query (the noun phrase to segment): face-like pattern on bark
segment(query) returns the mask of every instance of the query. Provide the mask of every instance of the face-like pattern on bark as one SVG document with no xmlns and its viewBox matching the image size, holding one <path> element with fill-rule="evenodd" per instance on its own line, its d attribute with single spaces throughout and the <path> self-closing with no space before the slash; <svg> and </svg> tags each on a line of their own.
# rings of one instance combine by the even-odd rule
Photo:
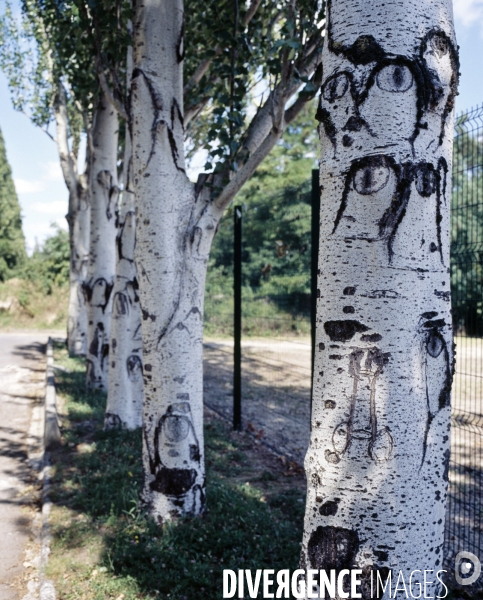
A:
<svg viewBox="0 0 483 600">
<path fill-rule="evenodd" d="M 171 498 L 173 504 L 182 507 L 190 506 L 194 513 L 201 501 L 202 487 L 197 481 L 200 462 L 200 447 L 194 430 L 188 394 L 178 394 L 176 403 L 169 405 L 167 411 L 161 418 L 155 430 L 154 439 L 154 455 L 151 459 L 151 471 L 155 478 L 150 485 L 152 490 L 166 495 Z"/>
<path fill-rule="evenodd" d="M 452 372 L 451 322 L 448 303 L 449 199 L 451 160 L 452 111 L 458 76 L 458 62 L 449 0 L 427 2 L 428 19 L 418 0 L 328 0 L 327 42 L 323 52 L 324 77 L 318 111 L 322 149 L 321 164 L 321 226 L 317 310 L 317 338 L 311 439 L 306 459 L 308 495 L 301 565 L 316 569 L 363 569 L 362 597 L 370 598 L 370 571 L 378 570 L 384 579 L 392 569 L 415 570 L 418 564 L 440 565 L 443 533 L 445 482 L 449 452 L 448 440 L 449 402 Z M 413 540 L 416 530 L 425 543 Z"/>
</svg>

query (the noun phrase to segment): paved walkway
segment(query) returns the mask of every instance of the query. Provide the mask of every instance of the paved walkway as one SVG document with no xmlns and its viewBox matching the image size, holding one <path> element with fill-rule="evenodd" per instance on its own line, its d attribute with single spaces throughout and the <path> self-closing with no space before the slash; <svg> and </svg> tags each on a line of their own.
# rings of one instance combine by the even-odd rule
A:
<svg viewBox="0 0 483 600">
<path fill-rule="evenodd" d="M 36 479 L 28 464 L 27 449 L 27 439 L 33 403 L 41 397 L 44 390 L 45 368 L 45 349 L 48 333 L 41 333 L 0 333 L 0 600 L 20 600 L 23 595 L 21 580 L 25 578 L 24 551 L 31 537 L 31 526 L 32 511 L 28 506 L 31 501 L 28 493 Z"/>
</svg>

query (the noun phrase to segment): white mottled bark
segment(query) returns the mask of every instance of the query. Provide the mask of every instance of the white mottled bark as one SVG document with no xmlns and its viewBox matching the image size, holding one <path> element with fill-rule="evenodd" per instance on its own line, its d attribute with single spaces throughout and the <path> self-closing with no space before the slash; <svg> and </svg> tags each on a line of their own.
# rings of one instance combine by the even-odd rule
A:
<svg viewBox="0 0 483 600">
<path fill-rule="evenodd" d="M 161 521 L 186 513 L 198 514 L 203 511 L 205 481 L 203 439 L 202 354 L 202 322 L 205 278 L 210 246 L 221 211 L 209 202 L 209 191 L 202 192 L 187 179 L 184 162 L 182 100 L 183 20 L 182 0 L 151 0 L 136 5 L 134 45 L 134 68 L 132 80 L 131 117 L 133 141 L 133 176 L 137 207 L 136 263 L 140 286 L 144 368 L 143 456 L 145 477 L 143 497 L 153 516 Z"/>
<path fill-rule="evenodd" d="M 370 598 L 370 570 L 396 575 L 402 570 L 407 584 L 411 570 L 441 569 L 444 519 L 449 452 L 450 398 L 453 364 L 449 263 L 449 223 L 453 101 L 459 76 L 450 0 L 333 0 L 329 3 L 327 41 L 323 54 L 324 78 L 318 115 L 321 125 L 321 221 L 317 313 L 317 344 L 311 438 L 305 464 L 309 484 L 301 565 L 314 569 L 363 569 L 362 597 Z M 425 591 L 428 598 L 439 593 L 434 572 Z M 412 581 L 422 581 L 422 573 L 416 573 Z"/>
<path fill-rule="evenodd" d="M 109 363 L 109 383 L 105 422 L 105 429 L 120 427 L 134 429 L 142 426 L 143 387 L 141 315 L 139 300 L 137 274 L 134 259 L 135 237 L 135 208 L 134 195 L 130 182 L 131 160 L 131 148 L 129 132 L 126 132 L 126 138 L 124 168 L 124 183 L 119 212 L 116 251 L 116 276 L 114 281 Z"/>
<path fill-rule="evenodd" d="M 86 161 L 87 169 L 85 174 L 79 175 L 77 171 L 77 158 L 71 151 L 69 145 L 69 130 L 65 94 L 60 83 L 54 110 L 56 125 L 56 138 L 60 162 L 65 182 L 69 192 L 69 201 L 67 219 L 69 227 L 70 255 L 70 271 L 69 275 L 70 285 L 67 331 L 67 340 L 69 353 L 75 355 L 86 355 L 87 323 L 87 317 L 83 286 L 86 279 L 89 249 L 89 216 L 88 167 L 88 161 Z"/>
<path fill-rule="evenodd" d="M 70 236 L 70 283 L 67 332 L 68 349 L 70 354 L 86 356 L 87 344 L 87 312 L 84 291 L 84 286 L 86 281 L 89 256 L 90 203 L 89 202 L 89 190 L 80 183 L 78 194 L 70 195 L 68 219 Z"/>
<path fill-rule="evenodd" d="M 117 184 L 118 114 L 103 96 L 96 110 L 92 132 L 92 151 L 90 175 L 91 202 L 90 237 L 90 248 L 88 278 L 84 286 L 84 292 L 87 306 L 88 326 L 88 333 L 86 363 L 87 367 L 87 386 L 92 389 L 107 389 L 109 343 L 112 296 L 115 272 L 116 213 L 119 191 Z"/>
<path fill-rule="evenodd" d="M 305 102 L 299 99 L 287 110 L 285 105 L 301 83 L 286 64 L 265 108 L 256 114 L 245 138 L 246 154 L 238 157 L 239 169 L 233 174 L 227 164 L 225 173 L 201 177 L 195 186 L 186 177 L 183 144 L 183 0 L 147 0 L 136 4 L 134 20 L 134 68 L 132 76 L 130 114 L 133 148 L 133 181 L 136 197 L 136 262 L 140 291 L 144 363 L 143 458 L 145 475 L 143 497 L 153 516 L 161 521 L 186 513 L 199 514 L 204 510 L 205 483 L 203 439 L 202 323 L 205 279 L 211 243 L 221 215 L 236 194 L 281 137 L 286 123 L 295 118 Z M 318 82 L 320 57 L 309 55 L 299 69 Z"/>
</svg>

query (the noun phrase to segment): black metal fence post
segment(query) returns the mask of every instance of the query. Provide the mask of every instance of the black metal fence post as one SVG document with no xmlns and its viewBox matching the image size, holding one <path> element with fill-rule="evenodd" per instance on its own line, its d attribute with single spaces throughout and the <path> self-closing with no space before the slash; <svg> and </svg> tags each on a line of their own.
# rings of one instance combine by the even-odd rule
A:
<svg viewBox="0 0 483 600">
<path fill-rule="evenodd" d="M 311 246 L 312 250 L 311 255 L 311 391 L 310 400 L 312 409 L 313 382 L 314 374 L 315 346 L 316 322 L 317 290 L 318 261 L 319 247 L 320 213 L 320 199 L 319 176 L 319 169 L 312 169 L 311 208 Z"/>
<path fill-rule="evenodd" d="M 241 312 L 242 300 L 242 209 L 238 206 L 234 208 L 234 362 L 233 385 L 233 429 L 241 431 L 241 338 L 242 316 Z"/>
</svg>

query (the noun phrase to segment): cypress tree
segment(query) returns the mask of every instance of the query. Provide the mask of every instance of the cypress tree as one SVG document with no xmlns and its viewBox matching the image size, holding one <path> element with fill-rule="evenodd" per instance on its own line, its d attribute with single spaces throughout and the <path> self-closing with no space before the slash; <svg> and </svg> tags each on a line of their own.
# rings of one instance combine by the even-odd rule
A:
<svg viewBox="0 0 483 600">
<path fill-rule="evenodd" d="M 0 130 L 0 280 L 4 281 L 12 271 L 23 263 L 26 257 L 25 244 L 25 240 L 22 228 L 22 223 L 20 206 L 14 185 L 11 169 L 7 159 L 5 144 Z"/>
</svg>

